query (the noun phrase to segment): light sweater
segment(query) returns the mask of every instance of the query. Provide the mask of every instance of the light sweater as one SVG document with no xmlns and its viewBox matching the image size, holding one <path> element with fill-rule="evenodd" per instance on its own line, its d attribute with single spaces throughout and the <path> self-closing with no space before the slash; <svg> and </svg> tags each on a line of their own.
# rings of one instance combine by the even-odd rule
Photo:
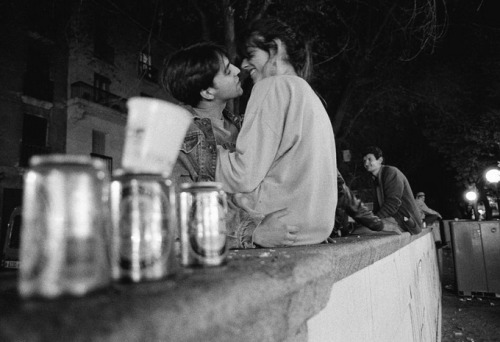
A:
<svg viewBox="0 0 500 342">
<path fill-rule="evenodd" d="M 235 152 L 230 152 L 219 147 L 216 174 L 216 181 L 223 183 L 223 190 L 232 193 L 245 193 L 250 200 L 253 209 L 262 214 L 266 214 L 288 207 L 288 214 L 280 219 L 285 223 L 300 227 L 295 245 L 313 244 L 323 242 L 330 234 L 334 225 L 337 196 L 337 175 L 335 142 L 331 123 L 326 111 L 318 97 L 306 81 L 296 76 L 282 75 L 265 78 L 255 84 L 248 102 L 242 129 L 237 139 Z"/>
</svg>

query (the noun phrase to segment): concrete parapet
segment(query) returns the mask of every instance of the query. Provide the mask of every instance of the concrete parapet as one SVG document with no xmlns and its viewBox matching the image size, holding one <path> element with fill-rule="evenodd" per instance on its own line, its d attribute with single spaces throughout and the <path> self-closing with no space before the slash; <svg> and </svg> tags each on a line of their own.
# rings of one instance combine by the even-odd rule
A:
<svg viewBox="0 0 500 342">
<path fill-rule="evenodd" d="M 352 236 L 337 238 L 333 244 L 273 249 L 235 250 L 230 252 L 228 262 L 225 266 L 213 268 L 181 269 L 174 275 L 161 281 L 136 284 L 114 284 L 111 288 L 80 298 L 65 298 L 49 301 L 24 301 L 18 298 L 15 292 L 3 286 L 0 296 L 0 341 L 7 341 L 217 341 L 321 341 L 324 335 L 332 337 L 331 341 L 349 341 L 348 336 L 371 336 L 371 341 L 378 341 L 385 336 L 408 336 L 414 338 L 404 341 L 439 341 L 441 319 L 440 288 L 433 237 L 426 229 L 422 234 Z M 347 317 L 363 331 L 361 335 L 354 335 Z M 386 315 L 391 321 L 379 328 L 375 327 L 382 322 L 378 315 Z M 382 334 L 377 331 L 381 329 L 398 329 L 399 334 Z M 379 299 L 388 300 L 392 295 L 397 299 L 387 301 L 396 307 L 385 306 Z"/>
</svg>

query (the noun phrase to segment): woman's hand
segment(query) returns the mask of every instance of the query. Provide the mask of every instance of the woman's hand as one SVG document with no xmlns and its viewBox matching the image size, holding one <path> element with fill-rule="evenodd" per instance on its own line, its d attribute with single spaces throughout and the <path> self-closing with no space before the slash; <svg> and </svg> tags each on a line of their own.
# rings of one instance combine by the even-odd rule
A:
<svg viewBox="0 0 500 342">
<path fill-rule="evenodd" d="M 299 228 L 298 226 L 287 225 L 279 219 L 284 216 L 289 212 L 284 208 L 271 213 L 267 214 L 262 221 L 256 228 L 253 234 L 253 243 L 263 247 L 282 247 L 291 245 L 296 241 Z"/>
</svg>

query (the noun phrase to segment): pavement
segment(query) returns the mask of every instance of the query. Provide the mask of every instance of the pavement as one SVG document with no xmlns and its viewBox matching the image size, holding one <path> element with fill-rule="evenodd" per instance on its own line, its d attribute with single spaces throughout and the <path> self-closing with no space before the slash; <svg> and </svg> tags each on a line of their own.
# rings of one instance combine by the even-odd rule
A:
<svg viewBox="0 0 500 342">
<path fill-rule="evenodd" d="M 460 296 L 457 291 L 452 249 L 448 246 L 441 248 L 442 254 L 442 305 L 442 342 L 500 342 L 500 299 L 493 294 L 482 296 Z"/>
</svg>

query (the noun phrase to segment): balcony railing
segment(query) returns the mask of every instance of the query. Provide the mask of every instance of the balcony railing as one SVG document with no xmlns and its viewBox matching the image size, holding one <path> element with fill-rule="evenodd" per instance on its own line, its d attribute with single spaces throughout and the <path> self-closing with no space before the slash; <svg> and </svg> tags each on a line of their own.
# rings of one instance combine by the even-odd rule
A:
<svg viewBox="0 0 500 342">
<path fill-rule="evenodd" d="M 95 153 L 90 153 L 90 155 L 92 158 L 96 158 L 101 160 L 105 163 L 110 174 L 112 174 L 113 170 L 113 158 L 108 156 Z"/>
<path fill-rule="evenodd" d="M 80 81 L 72 84 L 71 87 L 71 98 L 80 98 L 97 103 L 104 106 L 108 107 L 126 114 L 126 102 L 127 100 L 109 92 L 103 90 L 90 85 Z"/>
</svg>

